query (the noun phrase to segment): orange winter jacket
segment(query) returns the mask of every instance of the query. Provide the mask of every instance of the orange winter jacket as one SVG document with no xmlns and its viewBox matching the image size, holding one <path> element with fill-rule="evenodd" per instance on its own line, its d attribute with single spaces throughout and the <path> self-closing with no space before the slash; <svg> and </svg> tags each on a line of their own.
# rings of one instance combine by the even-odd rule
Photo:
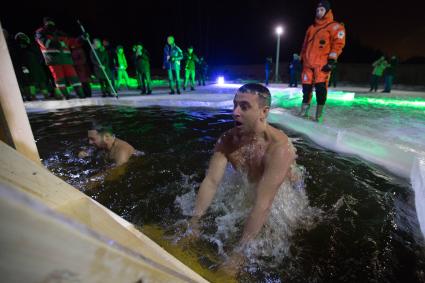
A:
<svg viewBox="0 0 425 283">
<path fill-rule="evenodd" d="M 345 29 L 343 25 L 334 21 L 332 10 L 329 10 L 321 20 L 315 19 L 315 23 L 308 28 L 304 41 L 301 53 L 301 58 L 304 67 L 314 68 L 321 67 L 327 64 L 328 59 L 332 59 L 337 60 L 338 56 L 340 55 L 345 44 Z"/>
</svg>

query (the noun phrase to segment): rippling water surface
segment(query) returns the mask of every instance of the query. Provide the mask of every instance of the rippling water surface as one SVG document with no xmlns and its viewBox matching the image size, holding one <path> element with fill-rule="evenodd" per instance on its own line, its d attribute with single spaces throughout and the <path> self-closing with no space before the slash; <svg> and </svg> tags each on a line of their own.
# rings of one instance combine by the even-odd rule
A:
<svg viewBox="0 0 425 283">
<path fill-rule="evenodd" d="M 414 196 L 408 180 L 400 179 L 355 157 L 342 155 L 318 147 L 299 135 L 283 129 L 292 139 L 298 154 L 298 161 L 302 182 L 295 186 L 283 186 L 276 197 L 270 217 L 265 229 L 247 252 L 249 259 L 238 277 L 239 282 L 425 282 L 425 245 L 418 224 L 414 206 Z M 179 240 L 182 235 L 181 224 L 186 221 L 193 205 L 195 194 L 204 175 L 215 141 L 222 132 L 232 127 L 231 111 L 225 110 L 156 108 L 104 107 L 83 107 L 46 113 L 30 114 L 30 121 L 43 162 L 53 173 L 70 183 L 129 221 L 141 227 L 153 225 L 164 231 L 165 240 L 172 245 L 179 245 Z M 223 261 L 240 236 L 243 223 L 252 202 L 252 190 L 244 177 L 228 168 L 214 203 L 202 222 L 203 238 L 191 248 L 203 266 L 213 270 Z M 110 124 L 119 138 L 127 141 L 146 154 L 130 161 L 126 172 L 117 179 L 100 182 L 90 190 L 87 189 L 87 179 L 107 168 L 108 164 L 101 158 L 77 159 L 77 152 L 87 143 L 86 132 L 92 121 Z"/>
</svg>

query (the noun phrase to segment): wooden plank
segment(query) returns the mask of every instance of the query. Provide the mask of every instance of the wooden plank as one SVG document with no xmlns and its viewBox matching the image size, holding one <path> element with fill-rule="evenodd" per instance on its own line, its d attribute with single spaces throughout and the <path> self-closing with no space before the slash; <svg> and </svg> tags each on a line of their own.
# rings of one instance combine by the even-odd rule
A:
<svg viewBox="0 0 425 283">
<path fill-rule="evenodd" d="M 156 263 L 140 255 L 128 251 L 124 248 L 98 235 L 84 226 L 65 218 L 47 207 L 34 198 L 0 184 L 0 222 L 3 228 L 0 234 L 0 272 L 3 282 L 155 282 L 196 282 L 188 277 Z"/>
<path fill-rule="evenodd" d="M 18 84 L 3 32 L 0 32 L 0 115 L 0 137 L 11 146 L 24 155 L 40 165 L 40 159 L 28 118 L 23 102 Z M 1 22 L 0 24 L 0 30 L 2 30 Z"/>
<path fill-rule="evenodd" d="M 46 169 L 27 159 L 5 144 L 0 141 L 0 183 L 29 194 L 36 198 L 50 208 L 78 222 L 87 226 L 96 232 L 112 240 L 129 249 L 170 268 L 187 276 L 198 282 L 207 282 L 202 277 L 194 272 L 178 260 L 168 253 L 138 230 L 130 223 L 125 220 L 52 174 Z"/>
</svg>

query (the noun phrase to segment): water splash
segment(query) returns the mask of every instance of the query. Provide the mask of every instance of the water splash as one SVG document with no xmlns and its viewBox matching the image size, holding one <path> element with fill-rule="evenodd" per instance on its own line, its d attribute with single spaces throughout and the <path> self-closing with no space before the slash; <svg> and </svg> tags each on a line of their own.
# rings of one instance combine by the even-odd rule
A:
<svg viewBox="0 0 425 283">
<path fill-rule="evenodd" d="M 304 181 L 305 169 L 299 166 L 293 167 L 293 173 L 299 177 L 297 182 L 292 183 L 285 181 L 276 194 L 268 219 L 261 232 L 247 247 L 244 251 L 251 264 L 265 264 L 269 267 L 278 265 L 285 257 L 290 256 L 291 237 L 299 230 L 308 230 L 314 227 L 321 215 L 321 210 L 310 206 L 304 187 Z M 227 257 L 226 251 L 236 246 L 242 232 L 245 221 L 250 212 L 255 200 L 255 187 L 249 183 L 246 176 L 228 167 L 214 200 L 204 218 L 202 225 L 204 231 L 203 238 L 209 241 L 215 245 L 220 255 Z M 175 202 L 176 206 L 180 208 L 183 215 L 190 216 L 193 210 L 196 196 L 193 188 L 188 193 L 178 196 Z"/>
</svg>

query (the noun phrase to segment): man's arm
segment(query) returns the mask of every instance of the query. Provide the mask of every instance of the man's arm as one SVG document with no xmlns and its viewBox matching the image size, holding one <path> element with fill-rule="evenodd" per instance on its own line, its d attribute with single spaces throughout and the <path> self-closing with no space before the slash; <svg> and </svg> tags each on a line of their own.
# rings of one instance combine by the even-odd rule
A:
<svg viewBox="0 0 425 283">
<path fill-rule="evenodd" d="M 216 192 L 219 184 L 224 174 L 225 169 L 227 164 L 227 158 L 223 152 L 219 151 L 215 151 L 210 162 L 208 170 L 206 176 L 201 184 L 196 200 L 196 202 L 192 220 L 197 221 L 205 212 L 211 203 Z"/>
<path fill-rule="evenodd" d="M 129 159 L 132 154 L 133 154 L 134 150 L 128 149 L 124 149 L 126 150 L 121 150 L 116 153 L 114 157 L 115 164 L 115 168 L 116 167 L 120 166 L 128 162 Z"/>
<path fill-rule="evenodd" d="M 327 59 L 336 61 L 337 59 L 340 55 L 341 54 L 346 42 L 346 32 L 344 26 L 338 23 L 331 25 L 331 27 L 332 32 L 331 33 L 331 48 L 330 52 Z"/>
<path fill-rule="evenodd" d="M 275 196 L 279 188 L 284 181 L 287 175 L 291 165 L 295 159 L 295 154 L 291 149 L 287 143 L 284 145 L 278 145 L 268 153 L 268 155 L 266 159 L 264 173 L 256 188 L 256 198 L 255 203 L 246 221 L 242 237 L 239 243 L 243 246 L 251 240 L 255 238 L 260 231 L 267 219 Z"/>
<path fill-rule="evenodd" d="M 302 48 L 300 54 L 300 60 L 304 60 L 305 61 L 306 50 L 307 48 L 309 37 L 310 30 L 311 28 L 309 27 L 306 32 L 302 46 Z"/>
<path fill-rule="evenodd" d="M 124 164 L 107 169 L 104 171 L 98 173 L 88 179 L 88 183 L 86 185 L 86 190 L 90 190 L 89 191 L 97 189 L 101 183 L 101 182 L 106 181 L 113 181 L 117 180 L 123 175 L 126 173 L 128 165 L 125 162 Z"/>
</svg>

